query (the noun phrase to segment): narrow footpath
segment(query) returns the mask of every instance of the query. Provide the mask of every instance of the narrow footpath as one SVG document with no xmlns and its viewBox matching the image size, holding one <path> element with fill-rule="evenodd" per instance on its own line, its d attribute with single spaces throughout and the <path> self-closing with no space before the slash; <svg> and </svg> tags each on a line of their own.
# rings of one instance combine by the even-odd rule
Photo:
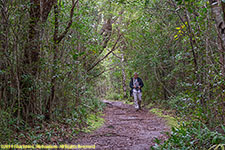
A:
<svg viewBox="0 0 225 150">
<path fill-rule="evenodd" d="M 145 109 L 138 111 L 131 105 L 125 104 L 119 101 L 113 102 L 104 100 L 107 106 L 104 111 L 104 116 L 101 116 L 106 120 L 103 126 L 95 131 L 91 133 L 85 133 L 81 134 L 74 144 L 87 145 L 91 145 L 95 144 L 97 150 L 149 150 L 154 144 L 154 139 L 156 138 L 164 140 L 166 139 L 164 132 L 169 131 L 169 127 L 165 125 L 165 121 L 161 118 L 149 112 L 149 110 Z"/>
</svg>

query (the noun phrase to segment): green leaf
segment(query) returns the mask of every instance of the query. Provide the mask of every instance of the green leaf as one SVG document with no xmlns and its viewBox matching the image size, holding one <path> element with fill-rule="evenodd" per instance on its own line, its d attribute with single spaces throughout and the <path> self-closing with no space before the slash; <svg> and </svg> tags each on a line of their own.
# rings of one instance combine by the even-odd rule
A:
<svg viewBox="0 0 225 150">
<path fill-rule="evenodd" d="M 76 60 L 77 60 L 77 59 L 79 55 L 77 54 L 73 54 L 73 59 Z"/>
</svg>

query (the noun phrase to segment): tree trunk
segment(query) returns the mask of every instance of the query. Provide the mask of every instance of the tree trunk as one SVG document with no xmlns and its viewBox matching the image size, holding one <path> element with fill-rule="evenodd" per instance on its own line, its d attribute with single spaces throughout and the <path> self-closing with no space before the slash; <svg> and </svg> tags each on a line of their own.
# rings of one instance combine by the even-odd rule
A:
<svg viewBox="0 0 225 150">
<path fill-rule="evenodd" d="M 124 56 L 122 53 L 121 58 L 122 56 L 121 60 L 122 72 L 122 78 L 123 92 L 123 96 L 124 98 L 128 98 L 127 93 L 126 77 L 125 69 L 124 64 L 125 63 L 124 60 Z"/>
<path fill-rule="evenodd" d="M 55 100 L 56 83 L 57 79 L 56 77 L 57 71 L 57 63 L 59 59 L 58 54 L 59 56 L 59 51 L 58 46 L 60 42 L 61 42 L 68 32 L 71 26 L 73 21 L 74 9 L 76 5 L 79 1 L 80 0 L 77 0 L 75 3 L 75 0 L 72 0 L 72 7 L 70 13 L 70 19 L 64 31 L 60 36 L 59 33 L 59 19 L 58 21 L 59 13 L 59 7 L 57 3 L 56 3 L 54 7 L 55 21 L 55 27 L 53 39 L 54 43 L 53 50 L 54 48 L 53 64 L 52 71 L 51 88 L 51 93 L 48 99 L 47 100 L 46 110 L 45 117 L 46 120 L 50 120 L 51 119 L 52 105 Z"/>
<path fill-rule="evenodd" d="M 35 98 L 35 91 L 36 93 L 35 87 L 35 83 L 34 81 L 36 78 L 37 73 L 38 69 L 39 58 L 40 46 L 40 40 L 39 36 L 40 34 L 39 25 L 38 23 L 40 19 L 40 1 L 38 0 L 30 0 L 30 10 L 29 15 L 30 13 L 30 18 L 28 36 L 28 42 L 26 47 L 24 51 L 24 65 L 21 83 L 20 83 L 22 90 L 23 102 L 23 118 L 27 121 L 33 111 L 34 107 L 33 109 Z"/>
<path fill-rule="evenodd" d="M 224 57 L 225 49 L 225 20 L 224 16 L 225 14 L 224 9 L 225 11 L 225 6 L 223 2 L 222 1 L 222 5 L 220 0 L 209 0 L 212 10 L 212 14 L 215 19 L 217 29 L 218 37 L 218 43 L 217 43 L 220 54 L 220 60 L 222 75 L 224 79 L 225 77 L 225 55 Z M 221 92 L 221 103 L 222 111 L 223 115 L 224 113 L 225 101 L 224 103 L 225 96 L 224 92 Z M 222 85 L 221 87 L 221 91 L 224 91 L 225 89 L 225 85 Z M 225 118 L 222 114 L 222 120 L 225 121 Z"/>
<path fill-rule="evenodd" d="M 223 75 L 224 77 L 225 75 L 225 60 L 224 56 L 225 48 L 225 22 L 223 16 L 223 12 L 220 1 L 218 0 L 209 0 L 212 10 L 212 14 L 215 19 L 216 23 L 217 30 L 218 32 L 218 36 L 219 40 L 218 45 L 219 50 L 221 53 L 220 59 L 221 67 Z"/>
<path fill-rule="evenodd" d="M 45 118 L 46 120 L 50 120 L 51 118 L 52 108 L 52 104 L 55 98 L 56 82 L 56 75 L 57 69 L 56 71 L 57 66 L 58 54 L 59 53 L 58 48 L 57 40 L 58 36 L 59 23 L 58 22 L 59 13 L 58 4 L 55 4 L 54 8 L 55 20 L 55 28 L 53 40 L 54 40 L 54 44 L 53 49 L 54 49 L 53 64 L 52 72 L 51 87 L 51 94 L 47 102 L 46 109 L 46 113 Z"/>
<path fill-rule="evenodd" d="M 24 64 L 23 68 L 22 79 L 20 83 L 22 91 L 23 100 L 24 98 L 23 104 L 25 115 L 25 119 L 28 120 L 28 117 L 32 117 L 29 115 L 33 112 L 34 108 L 37 91 L 36 90 L 35 83 L 34 81 L 36 80 L 39 68 L 39 64 L 40 56 L 39 58 L 40 52 L 40 31 L 41 33 L 40 26 L 40 20 L 42 17 L 42 23 L 44 23 L 47 19 L 53 5 L 56 0 L 47 0 L 43 2 L 42 0 L 30 0 L 30 10 L 29 12 L 30 16 L 28 36 L 28 41 L 26 47 L 24 51 L 24 59 L 23 64 Z"/>
<path fill-rule="evenodd" d="M 9 24 L 9 18 L 7 6 L 8 5 L 7 0 L 4 0 L 0 2 L 1 6 L 1 21 L 0 19 L 1 23 L 0 29 L 2 32 L 0 34 L 0 45 L 1 43 L 0 52 L 0 70 L 6 70 L 7 66 L 8 66 L 6 56 L 7 58 L 8 46 L 8 42 Z M 0 77 L 1 86 L 0 89 L 0 100 L 4 100 L 4 104 L 7 104 L 7 98 L 6 94 L 7 84 L 7 75 L 4 73 L 3 75 L 1 72 Z M 0 106 L 0 109 L 3 109 L 3 106 Z M 5 105 L 4 107 L 6 107 Z"/>
</svg>

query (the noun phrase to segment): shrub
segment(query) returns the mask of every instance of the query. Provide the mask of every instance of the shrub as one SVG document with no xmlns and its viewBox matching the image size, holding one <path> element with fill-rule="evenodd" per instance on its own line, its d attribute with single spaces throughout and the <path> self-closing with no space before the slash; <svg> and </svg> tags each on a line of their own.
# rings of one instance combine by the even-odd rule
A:
<svg viewBox="0 0 225 150">
<path fill-rule="evenodd" d="M 163 143 L 161 144 L 159 139 L 156 138 L 155 142 L 156 142 L 155 146 L 151 147 L 154 150 L 179 150 L 181 149 L 186 150 L 195 149 L 193 150 L 204 149 L 208 149 L 214 145 L 225 143 L 225 135 L 222 135 L 222 134 L 215 131 L 210 131 L 205 124 L 196 121 L 188 123 L 184 123 L 178 127 L 174 127 L 173 126 L 171 134 L 167 133 L 169 135 L 169 139 Z"/>
<path fill-rule="evenodd" d="M 16 124 L 16 119 L 12 118 L 12 116 L 8 113 L 4 111 L 1 110 L 0 113 L 0 119 L 1 117 L 0 122 L 0 144 L 4 144 L 11 143 L 11 137 L 13 134 L 13 129 L 12 131 L 13 126 L 16 127 L 17 127 Z"/>
<path fill-rule="evenodd" d="M 106 99 L 113 100 L 120 100 L 121 97 L 120 94 L 116 93 L 109 93 L 106 97 Z"/>
</svg>

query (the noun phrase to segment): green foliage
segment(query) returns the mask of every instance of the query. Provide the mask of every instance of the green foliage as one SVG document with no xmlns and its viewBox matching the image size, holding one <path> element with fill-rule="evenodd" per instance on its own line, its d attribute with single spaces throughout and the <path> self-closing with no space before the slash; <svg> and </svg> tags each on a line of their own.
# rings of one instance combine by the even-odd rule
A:
<svg viewBox="0 0 225 150">
<path fill-rule="evenodd" d="M 189 95 L 187 95 L 180 93 L 178 96 L 170 97 L 170 99 L 169 99 L 167 104 L 171 109 L 176 110 L 177 114 L 184 114 L 186 111 L 186 113 L 188 112 L 189 114 L 189 110 L 193 108 L 195 105 Z"/>
<path fill-rule="evenodd" d="M 7 142 L 12 141 L 13 130 L 23 131 L 30 126 L 23 122 L 27 122 L 41 128 L 39 124 L 45 122 L 47 112 L 51 113 L 51 120 L 60 121 L 80 129 L 90 123 L 94 118 L 91 113 L 102 112 L 104 105 L 99 99 L 123 100 L 125 85 L 128 93 L 128 84 L 134 72 L 138 72 L 145 85 L 143 89 L 143 99 L 146 104 L 162 104 L 167 108 L 173 109 L 181 117 L 200 121 L 212 128 L 224 123 L 224 67 L 222 54 L 219 47 L 218 34 L 208 1 L 202 0 L 124 0 L 116 0 L 78 1 L 79 5 L 75 6 L 73 21 L 68 32 L 60 43 L 54 45 L 54 35 L 64 33 L 70 19 L 71 1 L 61 0 L 59 4 L 58 27 L 55 21 L 56 17 L 53 10 L 49 10 L 49 14 L 46 23 L 42 23 L 42 18 L 37 18 L 38 22 L 34 29 L 40 32 L 35 40 L 31 40 L 32 34 L 30 12 L 31 3 L 23 1 L 2 1 L 1 22 L 1 34 L 3 49 L 0 53 L 0 83 L 0 105 L 0 115 L 1 119 L 0 124 L 0 140 Z M 195 132 L 202 133 L 204 138 L 213 144 L 219 143 L 219 139 L 214 142 L 210 141 L 214 133 L 208 131 L 204 125 L 200 125 L 201 130 L 192 125 L 174 128 L 170 143 L 177 142 L 180 148 L 178 136 L 182 141 L 182 145 L 186 139 L 190 141 L 194 139 Z M 21 137 L 30 137 L 30 143 L 36 143 L 42 138 L 50 140 L 53 134 L 50 129 L 41 135 L 32 130 L 29 135 L 21 133 Z M 38 60 L 35 64 L 25 65 L 27 49 L 35 48 L 34 56 L 40 54 Z M 87 70 L 104 57 L 114 45 L 118 35 L 122 35 L 113 53 L 91 70 Z M 110 37 L 105 37 L 105 33 L 99 34 L 104 28 L 106 19 L 112 19 L 112 33 L 110 30 Z M 157 115 L 173 120 L 168 116 L 164 116 L 160 110 L 152 109 Z M 191 143 L 198 147 L 205 142 L 197 140 Z M 53 98 L 51 105 L 51 112 L 45 105 Z M 110 38 L 104 50 L 102 46 L 106 38 Z M 38 44 L 30 48 L 26 45 L 32 45 L 31 41 L 37 41 Z M 34 65 L 40 66 L 26 73 Z M 185 138 L 180 137 L 180 133 L 185 133 Z M 206 148 L 212 145 L 206 144 Z M 33 56 L 29 56 L 30 60 Z"/>
<path fill-rule="evenodd" d="M 101 113 L 97 113 L 99 114 L 89 114 L 87 118 L 87 125 L 88 125 L 87 127 L 82 129 L 82 131 L 86 132 L 90 132 L 95 130 L 102 126 L 104 123 L 104 119 L 100 116 L 104 115 Z"/>
<path fill-rule="evenodd" d="M 168 132 L 169 137 L 170 138 L 163 143 L 160 143 L 160 142 L 159 138 L 154 141 L 158 143 L 156 145 L 152 147 L 152 149 L 159 150 L 177 150 L 184 149 L 182 150 L 197 149 L 195 150 L 202 149 L 209 149 L 211 146 L 219 144 L 225 143 L 225 135 L 219 133 L 214 131 L 210 131 L 205 124 L 204 124 L 200 122 L 195 121 L 191 122 L 181 124 L 179 127 L 174 127 L 172 128 L 172 132 L 169 134 Z"/>
<path fill-rule="evenodd" d="M 145 107 L 149 109 L 155 105 L 152 103 L 150 103 Z"/>
<path fill-rule="evenodd" d="M 149 111 L 157 115 L 158 116 L 163 118 L 167 121 L 167 125 L 168 125 L 173 128 L 174 127 L 178 127 L 179 125 L 177 120 L 178 119 L 171 116 L 172 115 L 167 115 L 163 114 L 162 110 L 163 112 L 163 110 L 156 108 L 154 108 Z"/>
<path fill-rule="evenodd" d="M 16 124 L 17 120 L 18 119 L 13 118 L 10 114 L 2 110 L 0 110 L 0 119 L 1 117 L 0 122 L 0 144 L 10 143 L 13 142 L 12 136 L 14 132 L 13 129 L 17 128 Z"/>
<path fill-rule="evenodd" d="M 94 59 L 100 55 L 99 53 L 102 49 L 101 44 L 103 37 L 98 33 L 102 26 L 102 18 L 100 13 L 101 5 L 94 1 L 78 1 L 79 4 L 75 5 L 71 26 L 60 43 L 55 44 L 53 37 L 63 35 L 70 21 L 70 17 L 72 5 L 72 1 L 63 1 L 58 2 L 59 11 L 58 16 L 55 14 L 54 7 L 42 8 L 45 12 L 49 12 L 46 22 L 42 22 L 42 18 L 32 18 L 31 11 L 31 3 L 23 1 L 1 1 L 1 10 L 8 10 L 0 13 L 0 17 L 3 22 L 0 26 L 2 36 L 6 41 L 0 44 L 5 45 L 4 51 L 0 53 L 1 60 L 0 61 L 0 91 L 1 95 L 0 108 L 1 110 L 0 115 L 2 119 L 0 123 L 1 134 L 0 138 L 2 142 L 9 143 L 15 139 L 18 141 L 27 137 L 26 141 L 30 143 L 40 142 L 42 138 L 49 140 L 55 132 L 48 131 L 40 134 L 36 133 L 35 127 L 40 127 L 40 124 L 46 123 L 48 111 L 51 115 L 50 120 L 55 123 L 64 123 L 79 129 L 86 125 L 88 114 L 103 111 L 104 104 L 96 96 L 94 86 L 96 84 L 90 81 L 97 73 L 103 71 L 100 65 L 92 72 L 87 73 L 87 69 L 92 65 Z M 34 41 L 37 41 L 37 45 L 33 46 L 29 39 L 34 34 L 31 28 L 33 24 L 38 35 Z M 38 55 L 35 64 L 26 65 L 26 56 L 29 56 L 29 62 Z M 35 49 L 32 56 L 31 52 L 25 49 Z M 37 19 L 37 24 L 31 22 L 31 19 Z M 51 98 L 50 107 L 46 107 Z M 23 133 L 29 129 L 29 134 Z M 56 24 L 56 17 L 58 17 L 58 24 Z M 39 66 L 32 70 L 32 66 Z M 36 15 L 32 17 L 38 17 L 42 15 Z M 16 131 L 19 134 L 13 135 Z M 2 16 L 7 16 L 4 20 Z M 41 12 L 37 10 L 37 14 Z M 58 32 L 54 29 L 58 28 Z M 29 48 L 26 46 L 30 44 Z M 43 4 L 41 7 L 45 7 Z M 23 122 L 27 122 L 25 125 Z M 16 137 L 21 136 L 21 138 Z"/>
<path fill-rule="evenodd" d="M 110 91 L 106 97 L 106 99 L 113 100 L 121 100 L 121 95 L 117 93 L 112 92 L 111 94 Z"/>
<path fill-rule="evenodd" d="M 125 104 L 134 105 L 134 102 L 132 101 L 128 101 L 128 100 L 124 102 Z"/>
</svg>

